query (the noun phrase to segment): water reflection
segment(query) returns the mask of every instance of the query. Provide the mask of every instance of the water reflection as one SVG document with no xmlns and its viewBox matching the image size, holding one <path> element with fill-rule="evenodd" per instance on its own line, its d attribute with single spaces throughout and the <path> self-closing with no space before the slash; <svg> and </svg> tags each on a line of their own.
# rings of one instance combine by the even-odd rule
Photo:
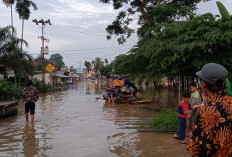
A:
<svg viewBox="0 0 232 157">
<path fill-rule="evenodd" d="M 35 137 L 36 131 L 34 125 L 34 124 L 29 125 L 27 122 L 24 128 L 22 140 L 23 142 L 23 150 L 25 157 L 30 157 L 34 156 L 38 154 L 38 142 L 36 138 Z"/>
<path fill-rule="evenodd" d="M 186 152 L 183 153 L 184 148 L 180 148 L 171 137 L 171 135 L 161 134 L 157 134 L 152 131 L 149 125 L 149 120 L 154 117 L 159 109 L 174 108 L 177 100 L 175 91 L 172 93 L 166 89 L 160 90 L 149 88 L 143 89 L 145 99 L 154 100 L 154 103 L 146 104 L 116 104 L 108 103 L 102 100 L 96 100 L 96 97 L 100 97 L 105 86 L 109 87 L 110 83 L 104 82 L 87 81 L 82 81 L 75 85 L 71 86 L 65 91 L 50 94 L 41 96 L 39 100 L 36 104 L 36 108 L 35 121 L 34 125 L 25 122 L 24 113 L 22 108 L 17 116 L 0 120 L 0 156 L 54 156 L 58 157 L 69 156 L 87 157 L 91 156 L 98 157 L 113 157 L 118 156 L 122 157 L 139 156 L 167 156 L 171 154 L 176 154 L 180 156 L 188 156 Z"/>
</svg>

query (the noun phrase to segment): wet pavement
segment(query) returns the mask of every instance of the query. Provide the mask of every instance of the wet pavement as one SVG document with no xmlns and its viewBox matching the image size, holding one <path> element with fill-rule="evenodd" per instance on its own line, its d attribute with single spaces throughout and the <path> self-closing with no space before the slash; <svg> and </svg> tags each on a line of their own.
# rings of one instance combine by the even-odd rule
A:
<svg viewBox="0 0 232 157">
<path fill-rule="evenodd" d="M 71 87 L 67 90 L 43 96 L 42 95 L 36 104 L 35 124 L 25 122 L 23 107 L 19 106 L 20 110 L 18 115 L 0 120 L 0 156 L 23 156 L 28 157 L 37 156 L 60 157 L 119 157 L 147 157 L 154 156 L 186 157 L 191 156 L 185 149 L 186 145 L 180 144 L 173 138 L 171 134 L 164 134 L 152 132 L 148 122 L 157 114 L 157 110 L 162 110 L 176 107 L 177 97 L 174 91 L 163 90 L 145 89 L 144 95 L 145 99 L 152 99 L 155 103 L 138 105 L 126 104 L 118 104 L 114 106 L 102 100 L 97 100 L 96 97 L 100 97 L 103 91 L 103 87 L 107 86 L 106 82 L 83 81 Z"/>
</svg>

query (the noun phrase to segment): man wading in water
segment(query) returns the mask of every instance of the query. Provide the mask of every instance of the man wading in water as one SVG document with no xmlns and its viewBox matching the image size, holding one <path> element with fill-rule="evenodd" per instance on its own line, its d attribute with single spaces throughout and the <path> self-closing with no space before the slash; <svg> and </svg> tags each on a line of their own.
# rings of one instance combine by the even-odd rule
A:
<svg viewBox="0 0 232 157">
<path fill-rule="evenodd" d="M 31 121 L 33 124 L 34 120 L 35 107 L 35 103 L 38 99 L 39 98 L 38 91 L 33 85 L 33 84 L 32 80 L 28 80 L 28 81 L 25 88 L 24 88 L 22 92 L 22 96 L 25 102 L 25 106 L 26 120 L 28 123 L 28 114 L 30 110 L 31 117 Z"/>
<path fill-rule="evenodd" d="M 204 65 L 200 72 L 195 73 L 200 79 L 201 89 L 208 97 L 207 103 L 199 110 L 194 127 L 193 134 L 192 132 L 192 137 L 189 144 L 188 151 L 193 154 L 193 157 L 232 157 L 232 97 L 228 95 L 224 92 L 226 78 L 228 74 L 227 70 L 222 66 L 218 64 L 214 63 L 210 63 L 205 65 Z"/>
</svg>

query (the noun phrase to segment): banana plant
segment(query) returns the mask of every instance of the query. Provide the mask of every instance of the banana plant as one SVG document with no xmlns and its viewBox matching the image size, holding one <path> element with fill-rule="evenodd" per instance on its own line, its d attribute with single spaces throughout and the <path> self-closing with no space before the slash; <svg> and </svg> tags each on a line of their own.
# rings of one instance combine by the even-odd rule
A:
<svg viewBox="0 0 232 157">
<path fill-rule="evenodd" d="M 222 18 L 223 19 L 229 19 L 231 16 L 226 8 L 221 2 L 217 1 L 216 3 Z"/>
</svg>

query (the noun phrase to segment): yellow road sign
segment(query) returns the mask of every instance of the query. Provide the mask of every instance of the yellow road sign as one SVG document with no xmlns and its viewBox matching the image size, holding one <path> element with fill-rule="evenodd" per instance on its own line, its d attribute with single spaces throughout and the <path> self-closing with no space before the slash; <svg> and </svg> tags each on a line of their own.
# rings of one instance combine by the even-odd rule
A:
<svg viewBox="0 0 232 157">
<path fill-rule="evenodd" d="M 52 64 L 48 64 L 46 68 L 45 68 L 50 74 L 55 68 Z"/>
</svg>

